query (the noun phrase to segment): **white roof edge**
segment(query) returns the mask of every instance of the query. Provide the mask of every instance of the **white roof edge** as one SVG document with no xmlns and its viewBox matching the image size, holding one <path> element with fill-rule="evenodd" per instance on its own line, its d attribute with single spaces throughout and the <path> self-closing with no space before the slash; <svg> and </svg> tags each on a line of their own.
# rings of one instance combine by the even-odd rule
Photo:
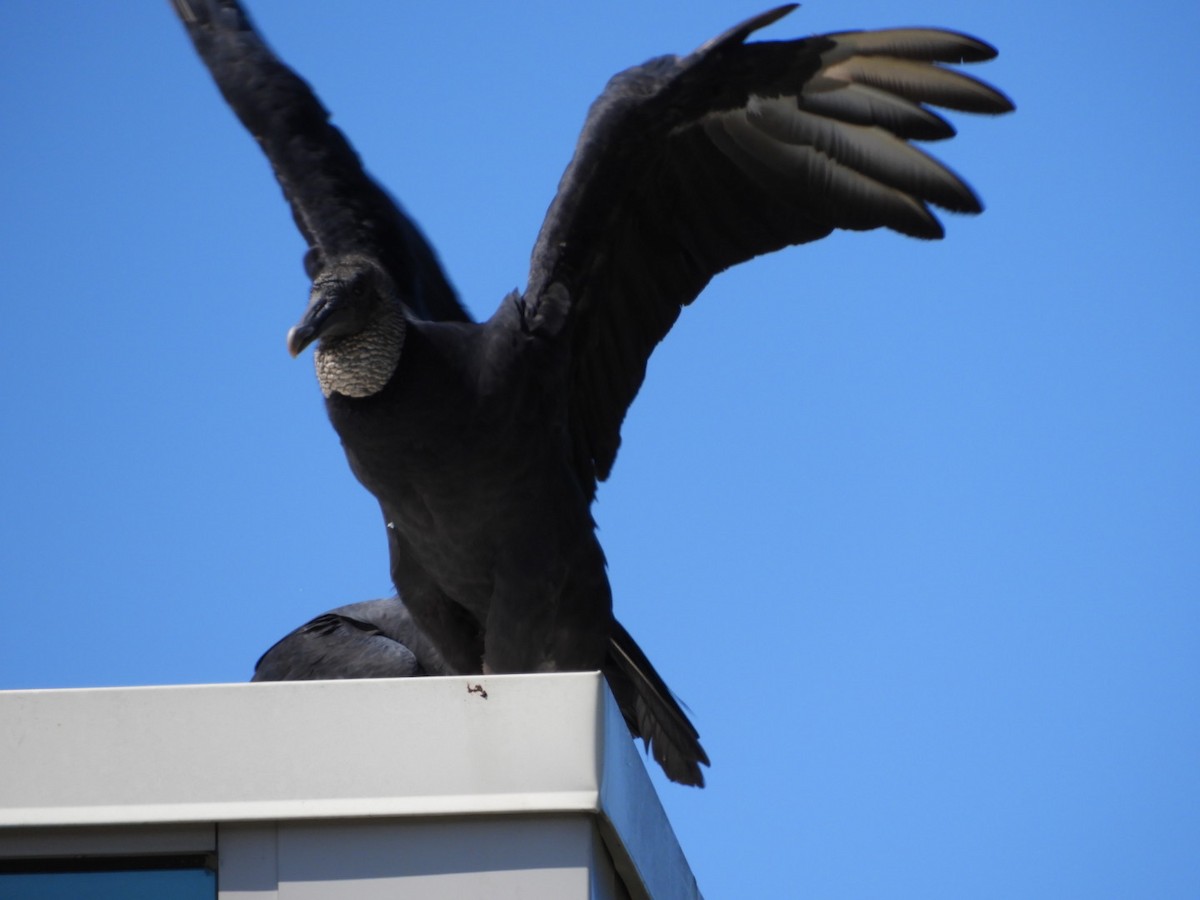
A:
<svg viewBox="0 0 1200 900">
<path fill-rule="evenodd" d="M 4 810 L 5 820 L 0 827 L 57 827 L 67 825 L 126 825 L 180 823 L 279 821 L 297 819 L 324 819 L 390 816 L 397 817 L 551 813 L 597 813 L 596 795 L 592 792 L 550 793 L 460 797 L 368 798 L 232 803 L 203 803 L 94 806 L 48 809 L 43 807 L 9 808 Z"/>
<path fill-rule="evenodd" d="M 626 878 L 635 877 L 652 897 L 700 897 L 693 877 L 622 718 L 599 672 L 525 675 L 135 687 L 0 692 L 0 828 L 415 816 L 585 813 L 599 816 L 609 850 Z"/>
</svg>

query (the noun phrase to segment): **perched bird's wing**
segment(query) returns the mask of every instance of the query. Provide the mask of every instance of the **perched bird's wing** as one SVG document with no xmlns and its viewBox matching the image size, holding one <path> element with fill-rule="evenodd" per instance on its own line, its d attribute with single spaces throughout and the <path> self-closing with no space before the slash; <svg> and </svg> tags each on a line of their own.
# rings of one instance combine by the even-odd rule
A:
<svg viewBox="0 0 1200 900">
<path fill-rule="evenodd" d="M 940 64 L 988 60 L 996 54 L 990 45 L 958 33 L 927 29 L 845 32 L 792 41 L 745 43 L 750 34 L 792 11 L 794 3 L 752 18 L 683 58 L 663 57 L 616 75 L 593 106 L 534 248 L 525 304 L 533 317 L 552 297 L 567 295 L 572 351 L 571 428 L 577 467 L 588 491 L 608 476 L 618 450 L 620 425 L 643 380 L 648 357 L 682 311 L 718 272 L 761 254 L 824 237 L 835 228 L 863 230 L 885 227 L 919 238 L 936 239 L 944 234 L 929 205 L 967 214 L 981 211 L 979 200 L 960 178 L 908 142 L 949 138 L 955 130 L 925 105 L 983 113 L 1002 113 L 1014 107 L 1001 92 Z"/>
<path fill-rule="evenodd" d="M 327 260 L 352 253 L 367 255 L 378 261 L 393 280 L 411 314 L 423 319 L 469 321 L 427 241 L 384 190 L 365 172 L 359 158 L 340 130 L 330 124 L 328 114 L 307 83 L 275 56 L 255 30 L 249 18 L 235 0 L 171 0 L 174 7 L 227 102 L 267 155 L 301 232 L 309 246 L 304 263 L 309 276 L 315 278 Z"/>
<path fill-rule="evenodd" d="M 394 597 L 346 605 L 320 615 L 291 632 L 267 650 L 255 665 L 253 681 L 267 681 L 399 677 L 449 674 L 446 666 L 425 635 L 415 626 L 402 602 Z"/>
</svg>

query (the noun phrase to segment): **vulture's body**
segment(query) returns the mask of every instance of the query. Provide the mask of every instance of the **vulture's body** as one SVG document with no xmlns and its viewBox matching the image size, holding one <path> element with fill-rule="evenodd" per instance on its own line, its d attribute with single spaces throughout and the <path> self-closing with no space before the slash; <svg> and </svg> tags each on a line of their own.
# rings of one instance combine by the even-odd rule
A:
<svg viewBox="0 0 1200 900">
<path fill-rule="evenodd" d="M 235 0 L 173 0 L 195 44 L 229 103 L 266 152 L 310 248 L 305 262 L 313 283 L 308 310 L 287 339 L 293 354 L 314 342 L 318 380 L 354 474 L 379 501 L 388 530 L 392 577 L 402 598 L 453 670 L 500 672 L 605 669 L 630 717 L 672 779 L 702 784 L 698 762 L 708 763 L 683 712 L 612 614 L 609 586 L 590 511 L 598 481 L 607 478 L 617 454 L 621 421 L 640 386 L 651 350 L 716 272 L 760 254 L 823 237 L 833 230 L 887 227 L 921 239 L 943 236 L 930 204 L 965 213 L 982 208 L 966 183 L 908 142 L 950 137 L 954 131 L 928 104 L 991 114 L 1012 109 L 1003 94 L 942 64 L 990 59 L 993 48 L 964 34 L 928 29 L 841 33 L 785 42 L 747 43 L 749 35 L 791 11 L 791 5 L 757 16 L 683 57 L 661 57 L 617 75 L 594 105 L 534 247 L 527 290 L 505 298 L 488 322 L 471 323 L 418 231 L 370 178 L 307 85 L 270 53 Z"/>
</svg>

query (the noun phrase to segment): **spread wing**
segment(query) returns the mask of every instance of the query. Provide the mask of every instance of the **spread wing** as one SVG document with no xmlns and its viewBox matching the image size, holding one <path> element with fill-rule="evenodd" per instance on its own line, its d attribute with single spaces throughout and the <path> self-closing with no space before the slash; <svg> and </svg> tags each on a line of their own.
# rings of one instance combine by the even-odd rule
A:
<svg viewBox="0 0 1200 900">
<path fill-rule="evenodd" d="M 379 261 L 398 287 L 412 314 L 425 319 L 464 321 L 470 319 L 456 297 L 427 241 L 384 190 L 365 172 L 359 158 L 341 131 L 329 122 L 329 115 L 306 82 L 272 53 L 236 0 L 171 0 L 194 45 L 228 103 L 265 152 L 290 206 L 296 223 L 309 246 L 304 263 L 310 277 L 315 277 L 327 260 L 351 253 L 363 253 Z"/>
<path fill-rule="evenodd" d="M 758 255 L 825 237 L 835 228 L 863 230 L 885 227 L 919 238 L 936 239 L 944 234 L 929 205 L 967 214 L 982 211 L 977 197 L 960 178 L 909 141 L 946 139 L 956 132 L 927 106 L 994 114 L 1012 110 L 1012 103 L 998 91 L 942 64 L 990 60 L 994 48 L 965 34 L 927 29 L 845 32 L 792 41 L 745 43 L 750 34 L 792 11 L 794 3 L 762 14 L 714 39 L 689 56 L 659 58 L 615 76 L 593 106 L 534 249 L 526 301 L 534 313 L 545 298 L 567 294 L 572 328 L 571 427 L 577 466 L 589 490 L 608 476 L 619 446 L 621 423 L 643 380 L 648 357 L 682 311 L 718 272 Z"/>
</svg>

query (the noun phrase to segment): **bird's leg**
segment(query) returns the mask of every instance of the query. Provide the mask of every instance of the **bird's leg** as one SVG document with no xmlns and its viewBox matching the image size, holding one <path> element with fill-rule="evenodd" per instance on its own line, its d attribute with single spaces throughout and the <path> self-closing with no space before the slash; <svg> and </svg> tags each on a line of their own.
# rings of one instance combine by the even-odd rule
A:
<svg viewBox="0 0 1200 900">
<path fill-rule="evenodd" d="M 604 570 L 603 553 L 590 533 L 575 553 L 567 556 L 565 566 L 561 557 L 540 557 L 555 560 L 555 568 L 547 573 L 544 561 L 539 569 L 521 568 L 515 577 L 511 571 L 497 580 L 490 604 L 484 639 L 484 671 L 488 673 L 587 671 L 600 669 L 606 654 L 612 626 L 611 593 Z"/>
</svg>

